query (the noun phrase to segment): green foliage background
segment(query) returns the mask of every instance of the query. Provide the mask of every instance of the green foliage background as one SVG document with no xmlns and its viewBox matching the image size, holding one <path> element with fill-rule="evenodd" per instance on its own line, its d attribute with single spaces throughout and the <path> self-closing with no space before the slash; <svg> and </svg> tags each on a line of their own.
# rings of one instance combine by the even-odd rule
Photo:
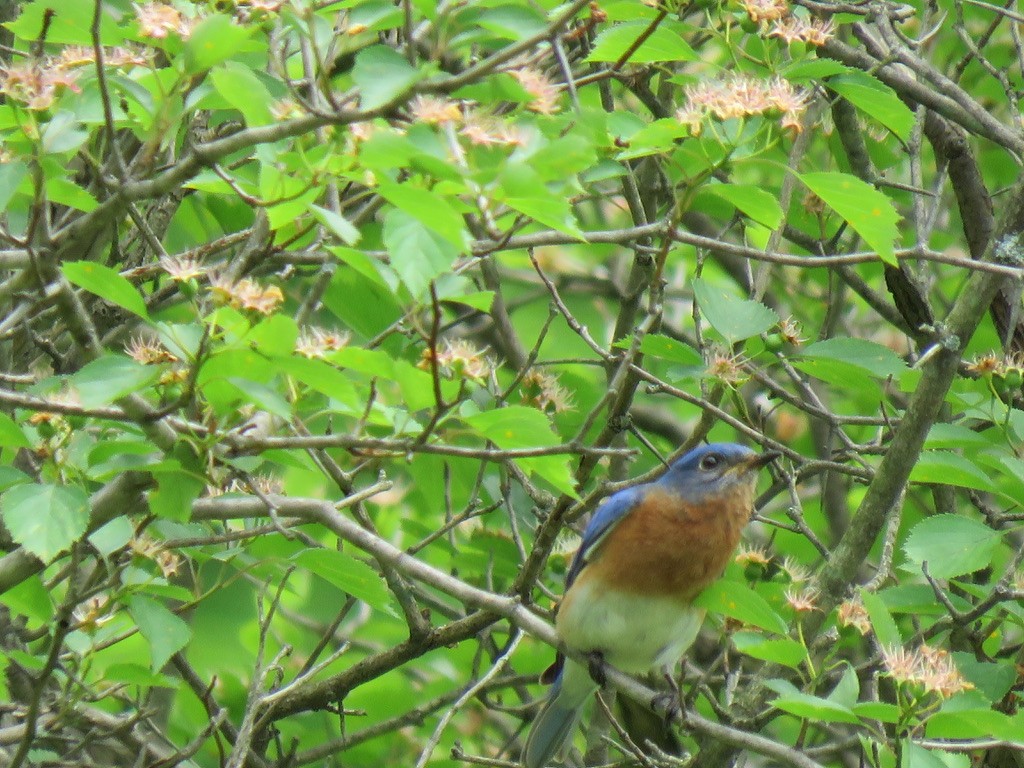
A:
<svg viewBox="0 0 1024 768">
<path fill-rule="evenodd" d="M 683 669 L 682 745 L 690 765 L 765 764 L 949 768 L 1024 765 L 1022 560 L 1024 323 L 1019 319 L 1024 209 L 1017 179 L 1024 143 L 1018 100 L 1024 72 L 1015 10 L 972 0 L 900 4 L 753 0 L 513 2 L 242 0 L 133 4 L 125 0 L 1 2 L 0 147 L 0 662 L 5 670 L 0 746 L 6 765 L 273 766 L 515 764 L 554 642 L 550 616 L 580 525 L 604 497 L 704 440 L 733 440 L 783 451 L 736 562 L 701 598 L 711 617 Z M 622 732 L 594 717 L 585 764 L 680 765 L 679 759 L 624 743 Z M 651 702 L 646 683 L 615 677 L 620 694 Z"/>
</svg>

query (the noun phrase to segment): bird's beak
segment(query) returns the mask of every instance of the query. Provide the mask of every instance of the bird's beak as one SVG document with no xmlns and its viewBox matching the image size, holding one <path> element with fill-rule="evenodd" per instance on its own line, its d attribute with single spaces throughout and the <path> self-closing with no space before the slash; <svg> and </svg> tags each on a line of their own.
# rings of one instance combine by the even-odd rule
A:
<svg viewBox="0 0 1024 768">
<path fill-rule="evenodd" d="M 745 463 L 744 469 L 748 471 L 755 471 L 760 469 L 781 456 L 781 451 L 770 450 L 754 456 Z"/>
</svg>

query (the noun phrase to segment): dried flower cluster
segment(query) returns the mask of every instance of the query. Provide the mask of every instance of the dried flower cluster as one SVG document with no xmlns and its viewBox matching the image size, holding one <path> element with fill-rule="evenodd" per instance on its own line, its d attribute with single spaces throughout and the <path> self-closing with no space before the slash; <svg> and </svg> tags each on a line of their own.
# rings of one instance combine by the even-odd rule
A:
<svg viewBox="0 0 1024 768">
<path fill-rule="evenodd" d="M 210 279 L 210 289 L 215 299 L 220 303 L 229 305 L 236 309 L 255 311 L 261 314 L 270 315 L 283 303 L 284 298 L 281 289 L 276 286 L 264 288 L 254 281 L 248 278 L 244 278 L 236 282 L 231 282 L 229 278 L 222 275 L 212 275 Z"/>
<path fill-rule="evenodd" d="M 151 340 L 138 336 L 130 340 L 125 347 L 126 353 L 137 362 L 144 365 L 178 362 L 178 358 L 168 350 L 158 341 Z"/>
<path fill-rule="evenodd" d="M 781 39 L 788 43 L 799 41 L 815 46 L 822 46 L 834 35 L 834 26 L 831 20 L 807 19 L 792 14 L 788 0 L 742 0 L 742 6 L 752 21 L 762 25 L 762 34 Z"/>
<path fill-rule="evenodd" d="M 746 361 L 741 354 L 733 354 L 721 349 L 716 349 L 711 354 L 707 364 L 707 375 L 728 387 L 738 387 L 747 381 L 749 376 L 744 367 Z"/>
<path fill-rule="evenodd" d="M 974 688 L 973 684 L 963 678 L 947 651 L 943 649 L 923 645 L 918 649 L 912 652 L 902 648 L 884 649 L 882 653 L 886 674 L 899 683 L 907 683 L 920 686 L 927 692 L 936 694 L 943 698 Z"/>
<path fill-rule="evenodd" d="M 525 67 L 509 72 L 532 99 L 527 106 L 531 111 L 547 115 L 553 114 L 559 110 L 558 104 L 560 93 L 560 88 L 541 72 L 529 67 Z"/>
<path fill-rule="evenodd" d="M 91 47 L 81 46 L 66 46 L 53 60 L 53 65 L 60 69 L 68 69 L 95 64 L 95 52 Z M 115 67 L 144 66 L 150 62 L 149 57 L 143 53 L 122 47 L 113 47 L 103 49 L 103 61 L 105 65 Z"/>
<path fill-rule="evenodd" d="M 546 412 L 561 413 L 572 410 L 574 406 L 574 401 L 572 393 L 560 384 L 557 376 L 545 373 L 536 369 L 532 369 L 524 375 L 520 385 L 520 396 L 524 402 Z"/>
<path fill-rule="evenodd" d="M 870 618 L 862 602 L 858 599 L 841 603 L 837 610 L 837 619 L 840 625 L 846 627 L 853 627 L 863 636 L 869 635 L 871 628 Z"/>
<path fill-rule="evenodd" d="M 26 60 L 0 69 L 0 93 L 12 100 L 22 103 L 28 110 L 39 111 L 48 109 L 54 102 L 60 90 L 64 89 L 79 92 L 76 82 L 78 74 L 59 65 L 53 60 L 47 60 L 42 62 Z"/>
<path fill-rule="evenodd" d="M 342 332 L 328 331 L 317 328 L 312 328 L 302 332 L 298 338 L 295 349 L 297 353 L 311 359 L 318 358 L 324 358 L 327 353 L 339 350 L 346 346 L 350 339 L 350 334 Z"/>
<path fill-rule="evenodd" d="M 153 39 L 163 39 L 173 32 L 184 39 L 189 37 L 194 25 L 193 21 L 185 17 L 173 6 L 159 2 L 150 2 L 140 6 L 135 4 L 136 18 L 139 24 L 139 32 L 141 36 Z"/>
<path fill-rule="evenodd" d="M 715 82 L 700 82 L 685 89 L 686 101 L 683 108 L 677 112 L 676 117 L 680 122 L 688 126 L 692 135 L 700 135 L 704 119 L 710 117 L 719 120 L 748 117 L 758 115 L 780 115 L 780 126 L 798 132 L 802 131 L 801 118 L 810 97 L 809 91 L 794 88 L 787 80 L 777 77 L 766 80 L 743 74 L 734 74 L 724 80 Z"/>
<path fill-rule="evenodd" d="M 205 274 L 206 268 L 196 259 L 186 256 L 164 256 L 159 261 L 159 265 L 175 282 L 181 282 L 197 278 Z"/>
<path fill-rule="evenodd" d="M 447 378 L 461 378 L 481 381 L 489 376 L 493 369 L 493 365 L 482 350 L 477 349 L 470 342 L 459 339 L 452 341 L 445 341 L 442 348 L 436 350 L 436 360 L 434 350 L 429 347 L 424 350 L 417 367 L 429 371 L 436 364 L 439 374 Z"/>
</svg>

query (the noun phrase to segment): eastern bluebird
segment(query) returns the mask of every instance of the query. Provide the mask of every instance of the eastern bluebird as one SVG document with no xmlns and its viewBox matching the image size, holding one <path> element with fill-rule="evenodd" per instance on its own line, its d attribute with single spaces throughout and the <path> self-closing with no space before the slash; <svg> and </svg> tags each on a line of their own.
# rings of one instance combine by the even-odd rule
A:
<svg viewBox="0 0 1024 768">
<path fill-rule="evenodd" d="M 737 444 L 721 443 L 698 447 L 674 462 L 660 480 L 616 492 L 600 506 L 585 529 L 580 546 L 567 572 L 565 592 L 556 616 L 556 632 L 567 647 L 575 651 L 600 654 L 603 661 L 627 673 L 641 673 L 678 661 L 696 638 L 705 611 L 690 604 L 699 593 L 721 575 L 752 512 L 758 470 L 778 456 L 777 452 L 758 453 Z M 543 768 L 569 740 L 584 703 L 598 686 L 585 666 L 559 655 L 550 671 L 555 677 L 549 696 L 533 724 L 522 756 L 525 768 Z"/>
</svg>

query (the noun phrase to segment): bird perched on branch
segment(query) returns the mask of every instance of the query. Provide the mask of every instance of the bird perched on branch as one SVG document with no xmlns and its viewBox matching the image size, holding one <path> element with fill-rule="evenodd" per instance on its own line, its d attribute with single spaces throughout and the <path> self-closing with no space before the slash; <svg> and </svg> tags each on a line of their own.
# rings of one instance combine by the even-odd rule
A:
<svg viewBox="0 0 1024 768">
<path fill-rule="evenodd" d="M 695 639 L 704 617 L 704 610 L 691 605 L 695 597 L 721 575 L 751 515 L 758 471 L 779 455 L 775 452 L 757 453 L 738 444 L 724 443 L 700 446 L 674 462 L 660 480 L 616 492 L 600 506 L 589 523 L 567 574 L 565 592 L 556 616 L 556 633 L 568 648 L 630 673 L 640 673 L 677 662 Z M 525 768 L 542 768 L 567 744 L 580 715 L 581 708 L 599 685 L 587 667 L 560 654 L 543 679 L 554 682 L 548 698 L 531 727 L 522 758 Z"/>
</svg>

